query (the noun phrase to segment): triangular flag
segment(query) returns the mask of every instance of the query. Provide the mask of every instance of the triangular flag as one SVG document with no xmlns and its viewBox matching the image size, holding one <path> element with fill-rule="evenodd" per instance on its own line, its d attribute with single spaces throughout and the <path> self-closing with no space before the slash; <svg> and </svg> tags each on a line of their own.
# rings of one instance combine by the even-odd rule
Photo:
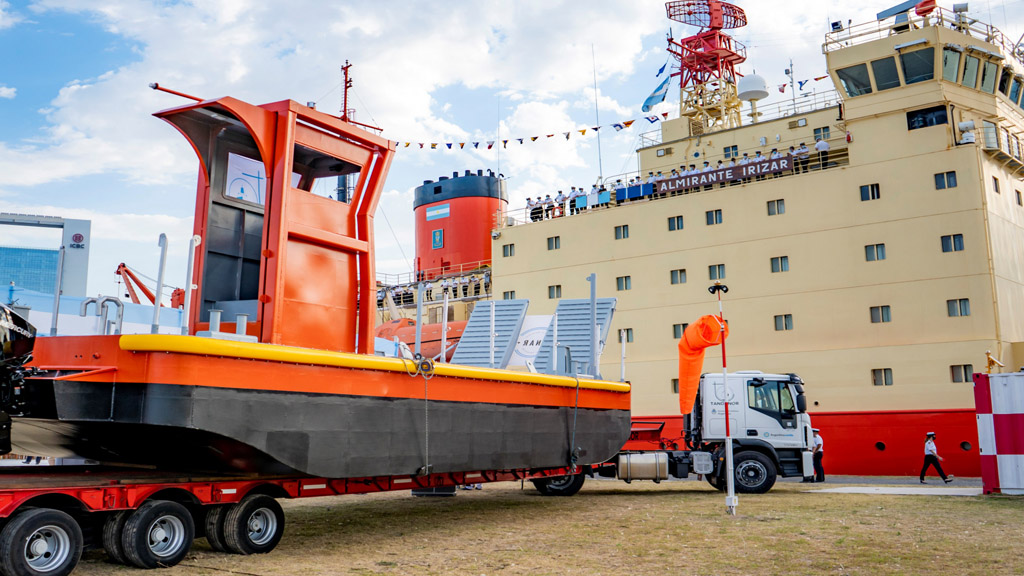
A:
<svg viewBox="0 0 1024 576">
<path fill-rule="evenodd" d="M 664 112 L 666 113 L 662 113 L 662 115 L 661 115 L 663 119 L 667 119 L 669 114 L 668 112 Z"/>
<path fill-rule="evenodd" d="M 431 149 L 436 149 L 438 144 L 436 143 L 431 143 Z"/>
<path fill-rule="evenodd" d="M 668 64 L 668 61 L 666 61 L 666 63 L 661 67 L 656 75 L 656 77 L 660 77 L 660 76 L 665 70 Z"/>
<path fill-rule="evenodd" d="M 555 135 L 553 134 L 549 134 L 545 137 L 550 138 L 551 138 Z"/>
<path fill-rule="evenodd" d="M 611 126 L 617 131 L 621 131 L 626 127 L 622 124 L 620 123 L 616 123 Z"/>
<path fill-rule="evenodd" d="M 586 131 L 586 129 L 581 129 L 577 131 L 582 135 L 585 135 Z"/>
<path fill-rule="evenodd" d="M 410 146 L 411 142 L 407 142 L 404 144 L 404 148 L 405 146 L 406 148 Z"/>
<path fill-rule="evenodd" d="M 628 128 L 636 121 L 634 120 L 631 120 L 623 122 L 624 127 Z"/>
<path fill-rule="evenodd" d="M 644 102 L 642 108 L 642 112 L 648 112 L 657 104 L 663 102 L 667 94 L 672 75 L 668 75 L 651 94 Z"/>
<path fill-rule="evenodd" d="M 487 148 L 488 150 L 492 149 L 493 146 L 495 142 L 493 141 L 488 141 L 487 144 Z M 506 140 L 505 142 L 507 142 Z"/>
<path fill-rule="evenodd" d="M 530 137 L 531 141 L 536 141 L 538 138 L 538 136 Z"/>
<path fill-rule="evenodd" d="M 473 147 L 476 149 L 478 149 L 479 145 L 479 142 L 473 142 Z"/>
<path fill-rule="evenodd" d="M 780 93 L 784 93 L 785 92 L 786 84 L 782 84 L 778 86 L 778 88 Z"/>
<path fill-rule="evenodd" d="M 654 123 L 660 120 L 658 116 L 646 116 L 648 117 L 644 117 L 651 123 Z"/>
<path fill-rule="evenodd" d="M 798 81 L 799 86 L 799 90 L 803 90 L 804 85 L 810 81 L 808 80 L 801 80 L 803 81 Z"/>
<path fill-rule="evenodd" d="M 419 143 L 419 146 L 421 149 L 424 148 L 424 143 Z"/>
<path fill-rule="evenodd" d="M 830 77 L 827 75 L 823 75 L 825 76 L 815 77 L 814 80 L 816 81 L 820 81 L 824 79 Z"/>
<path fill-rule="evenodd" d="M 596 127 L 592 127 L 591 130 L 595 131 L 599 131 L 601 127 L 602 126 L 598 126 Z"/>
<path fill-rule="evenodd" d="M 507 148 L 507 146 L 508 140 L 502 140 L 503 146 L 503 148 Z"/>
<path fill-rule="evenodd" d="M 446 143 L 446 147 L 449 149 L 453 148 L 452 147 L 452 143 Z"/>
<path fill-rule="evenodd" d="M 569 140 L 571 132 L 566 132 L 562 134 L 564 135 L 566 140 Z"/>
<path fill-rule="evenodd" d="M 525 143 L 524 142 L 524 138 L 517 138 L 518 142 L 521 144 Z"/>
</svg>

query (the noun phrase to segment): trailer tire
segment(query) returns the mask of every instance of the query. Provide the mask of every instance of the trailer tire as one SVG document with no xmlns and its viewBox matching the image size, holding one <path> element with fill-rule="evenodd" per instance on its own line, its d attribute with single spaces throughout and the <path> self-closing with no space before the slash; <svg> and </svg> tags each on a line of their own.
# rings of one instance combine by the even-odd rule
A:
<svg viewBox="0 0 1024 576">
<path fill-rule="evenodd" d="M 207 510 L 204 521 L 205 529 L 205 537 L 212 549 L 218 552 L 228 553 L 232 551 L 226 546 L 224 538 L 224 519 L 227 512 L 231 506 L 222 505 L 220 506 L 212 506 Z"/>
<path fill-rule="evenodd" d="M 224 542 L 229 551 L 243 555 L 268 553 L 278 545 L 284 533 L 285 521 L 283 510 L 277 500 L 267 495 L 252 494 L 242 499 L 239 503 L 228 508 L 223 523 Z"/>
<path fill-rule="evenodd" d="M 129 561 L 125 554 L 122 542 L 122 536 L 125 524 L 128 518 L 132 514 L 132 510 L 124 510 L 109 514 L 105 520 L 102 533 L 102 543 L 105 551 L 112 561 L 121 564 L 129 564 Z"/>
<path fill-rule="evenodd" d="M 759 494 L 768 492 L 776 482 L 777 472 L 775 465 L 769 457 L 759 452 L 751 451 L 744 451 L 736 455 L 734 466 L 735 482 L 735 491 L 738 493 Z"/>
<path fill-rule="evenodd" d="M 544 496 L 572 496 L 579 492 L 585 482 L 586 476 L 582 473 L 573 475 L 557 476 L 536 479 L 532 481 L 536 489 Z"/>
<path fill-rule="evenodd" d="M 137 567 L 147 569 L 175 566 L 185 558 L 189 551 L 194 538 L 195 528 L 191 513 L 183 505 L 171 501 L 151 500 L 146 502 L 131 514 L 126 521 L 122 535 L 122 543 L 125 555 L 130 563 Z"/>
<path fill-rule="evenodd" d="M 83 547 L 83 538 L 80 526 L 69 514 L 58 510 L 39 508 L 21 512 L 8 522 L 0 534 L 0 572 L 12 576 L 66 576 L 74 570 L 80 559 Z"/>
</svg>

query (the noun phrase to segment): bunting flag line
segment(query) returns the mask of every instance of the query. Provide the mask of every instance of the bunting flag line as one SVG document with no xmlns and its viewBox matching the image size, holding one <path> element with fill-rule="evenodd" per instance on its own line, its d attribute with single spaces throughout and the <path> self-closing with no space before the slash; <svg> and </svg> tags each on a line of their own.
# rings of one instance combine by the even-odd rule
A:
<svg viewBox="0 0 1024 576">
<path fill-rule="evenodd" d="M 650 123 L 654 123 L 660 120 L 661 119 L 657 116 L 648 116 L 644 118 L 650 122 Z"/>
<path fill-rule="evenodd" d="M 801 80 L 803 81 L 798 81 L 799 87 L 798 85 L 798 89 L 802 91 L 804 87 L 804 85 L 808 83 L 810 81 L 808 80 Z"/>
<path fill-rule="evenodd" d="M 823 75 L 825 76 L 815 77 L 814 80 L 816 81 L 820 81 L 824 79 L 829 77 L 829 75 Z"/>
<path fill-rule="evenodd" d="M 787 85 L 786 83 L 785 83 L 778 86 L 778 89 L 780 93 L 785 93 L 785 89 Z"/>
</svg>

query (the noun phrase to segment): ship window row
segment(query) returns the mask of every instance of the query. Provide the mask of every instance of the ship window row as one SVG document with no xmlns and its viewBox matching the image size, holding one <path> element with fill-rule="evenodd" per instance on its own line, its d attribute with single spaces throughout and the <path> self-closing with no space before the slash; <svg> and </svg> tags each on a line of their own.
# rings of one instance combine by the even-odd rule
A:
<svg viewBox="0 0 1024 576">
<path fill-rule="evenodd" d="M 552 237 L 547 237 L 547 250 L 551 251 L 560 249 L 561 245 L 560 244 L 560 236 L 556 236 Z"/>
<path fill-rule="evenodd" d="M 513 289 L 512 291 L 504 291 L 503 294 L 503 299 L 506 300 L 512 300 L 516 299 L 516 293 Z"/>
<path fill-rule="evenodd" d="M 624 338 L 626 343 L 632 343 L 634 337 L 632 328 L 625 328 L 618 331 L 618 342 L 623 344 Z"/>
<path fill-rule="evenodd" d="M 785 203 L 784 199 L 778 199 L 776 200 L 772 200 L 767 202 L 767 211 L 769 216 L 780 215 L 785 213 Z"/>
<path fill-rule="evenodd" d="M 723 215 L 721 209 L 714 209 L 706 212 L 706 225 L 713 225 L 722 224 L 723 220 Z"/>
<path fill-rule="evenodd" d="M 965 364 L 963 365 L 954 365 L 950 366 L 951 381 L 955 383 L 972 382 L 973 378 L 973 365 L 969 364 Z"/>
<path fill-rule="evenodd" d="M 973 365 L 969 364 L 962 365 L 950 365 L 950 377 L 952 382 L 956 383 L 973 382 Z M 871 381 L 874 386 L 893 386 L 893 380 L 892 369 L 889 368 L 871 369 Z M 672 378 L 670 381 L 670 387 L 673 394 L 679 394 L 679 378 Z"/>
<path fill-rule="evenodd" d="M 871 372 L 872 384 L 875 386 L 893 386 L 893 372 L 891 368 L 880 368 L 878 369 L 872 369 Z"/>
<path fill-rule="evenodd" d="M 562 285 L 549 285 L 548 288 L 548 299 L 556 299 L 561 298 L 562 294 Z"/>
<path fill-rule="evenodd" d="M 854 97 L 935 79 L 935 48 L 929 47 L 911 51 L 902 51 L 896 56 L 891 56 L 843 68 L 836 71 L 840 85 L 847 96 Z M 997 56 L 973 46 L 968 46 L 966 50 L 958 45 L 951 44 L 943 47 L 941 59 L 941 80 L 990 94 L 1001 93 L 1013 103 L 1024 107 L 1024 80 L 1009 66 L 1004 66 L 996 60 Z"/>
<path fill-rule="evenodd" d="M 502 257 L 511 257 L 515 255 L 515 246 L 514 242 L 509 244 L 502 245 Z"/>
<path fill-rule="evenodd" d="M 781 256 L 779 257 L 771 257 L 771 272 L 774 273 L 789 272 L 789 261 L 788 256 Z"/>
<path fill-rule="evenodd" d="M 887 323 L 891 322 L 891 313 L 890 306 L 885 305 L 883 306 L 876 306 L 870 307 L 870 313 L 871 323 Z"/>
<path fill-rule="evenodd" d="M 615 226 L 614 230 L 615 240 L 628 239 L 629 237 L 629 225 L 621 225 L 619 226 Z"/>
<path fill-rule="evenodd" d="M 954 234 L 952 235 L 946 235 L 941 237 L 941 245 L 943 253 L 962 251 L 964 250 L 964 242 L 962 234 Z"/>
<path fill-rule="evenodd" d="M 970 304 L 969 299 L 964 298 L 962 299 L 957 299 L 947 300 L 947 312 L 949 317 L 963 317 L 970 316 Z"/>
<path fill-rule="evenodd" d="M 774 315 L 775 331 L 788 331 L 793 330 L 793 318 L 791 314 L 785 314 L 781 315 Z"/>
<path fill-rule="evenodd" d="M 683 215 L 676 215 L 668 218 L 668 230 L 673 231 L 682 230 L 684 226 L 683 225 Z"/>
</svg>

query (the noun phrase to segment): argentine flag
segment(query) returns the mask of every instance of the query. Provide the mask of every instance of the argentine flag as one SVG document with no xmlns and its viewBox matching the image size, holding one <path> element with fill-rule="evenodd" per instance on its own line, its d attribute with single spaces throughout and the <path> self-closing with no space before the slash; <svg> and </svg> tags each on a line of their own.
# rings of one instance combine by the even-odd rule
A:
<svg viewBox="0 0 1024 576">
<path fill-rule="evenodd" d="M 648 112 L 657 104 L 663 102 L 666 96 L 671 78 L 671 74 L 659 85 L 645 101 L 642 108 L 642 112 Z"/>
</svg>

